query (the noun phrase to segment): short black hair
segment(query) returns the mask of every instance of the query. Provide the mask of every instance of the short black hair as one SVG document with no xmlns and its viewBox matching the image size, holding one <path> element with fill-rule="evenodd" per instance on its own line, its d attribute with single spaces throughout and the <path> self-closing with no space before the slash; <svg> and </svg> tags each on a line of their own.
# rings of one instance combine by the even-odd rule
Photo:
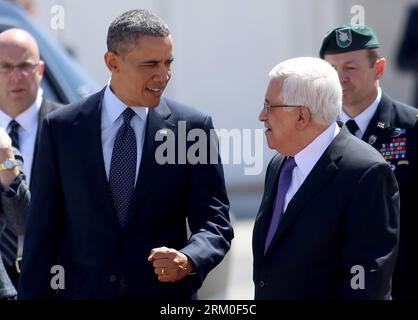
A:
<svg viewBox="0 0 418 320">
<path fill-rule="evenodd" d="M 122 55 L 125 55 L 136 43 L 139 37 L 143 35 L 146 35 L 158 37 L 166 37 L 170 35 L 169 29 L 165 22 L 161 18 L 147 10 L 143 9 L 134 9 L 126 12 L 116 18 L 109 27 L 107 37 L 107 47 L 109 51 Z"/>
</svg>

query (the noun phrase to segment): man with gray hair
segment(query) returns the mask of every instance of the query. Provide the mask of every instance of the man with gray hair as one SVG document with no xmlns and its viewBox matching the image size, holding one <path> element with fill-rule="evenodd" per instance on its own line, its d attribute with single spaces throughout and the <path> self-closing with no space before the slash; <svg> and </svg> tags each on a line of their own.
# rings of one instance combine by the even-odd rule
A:
<svg viewBox="0 0 418 320">
<path fill-rule="evenodd" d="M 187 131 L 199 128 L 208 134 L 213 127 L 210 116 L 161 96 L 171 77 L 172 51 L 173 43 L 168 27 L 159 17 L 145 10 L 131 10 L 116 18 L 109 28 L 107 41 L 108 49 L 104 58 L 111 75 L 110 83 L 99 92 L 48 117 L 44 123 L 32 195 L 18 295 L 22 299 L 41 299 L 51 297 L 58 299 L 179 299 L 184 300 L 193 298 L 207 275 L 223 258 L 229 249 L 233 234 L 228 215 L 229 206 L 221 164 L 202 164 L 160 165 L 156 158 L 157 143 L 156 136 L 168 131 L 177 132 L 179 123 L 186 124 Z M 182 149 L 176 145 L 172 145 L 177 155 Z M 192 142 L 180 141 L 189 147 Z"/>
<path fill-rule="evenodd" d="M 270 73 L 270 80 L 259 120 L 264 122 L 268 146 L 278 152 L 271 161 L 267 169 L 264 194 L 254 227 L 253 242 L 255 299 L 389 299 L 391 291 L 390 281 L 396 259 L 399 237 L 399 195 L 397 182 L 389 166 L 375 149 L 350 134 L 347 128 L 336 121 L 342 107 L 342 92 L 337 73 L 330 65 L 321 59 L 304 57 L 287 60 L 277 65 Z"/>
</svg>

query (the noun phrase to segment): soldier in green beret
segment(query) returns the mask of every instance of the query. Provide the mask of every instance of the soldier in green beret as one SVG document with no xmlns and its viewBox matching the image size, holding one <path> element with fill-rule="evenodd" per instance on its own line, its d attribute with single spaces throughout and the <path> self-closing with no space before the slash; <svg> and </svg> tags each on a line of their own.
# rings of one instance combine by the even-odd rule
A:
<svg viewBox="0 0 418 320">
<path fill-rule="evenodd" d="M 393 299 L 418 299 L 418 251 L 415 246 L 418 241 L 418 234 L 416 230 L 418 223 L 417 207 L 414 200 L 418 174 L 418 138 L 417 109 L 394 100 L 384 93 L 380 87 L 379 82 L 385 71 L 388 62 L 380 55 L 379 48 L 380 44 L 373 29 L 365 25 L 343 25 L 332 29 L 326 33 L 320 51 L 320 57 L 328 62 L 337 70 L 343 91 L 343 111 L 339 119 L 346 124 L 350 132 L 371 145 L 380 152 L 390 165 L 395 174 L 399 185 L 401 202 L 400 225 L 400 243 L 397 262 L 393 276 L 393 282 L 392 295 Z"/>
</svg>

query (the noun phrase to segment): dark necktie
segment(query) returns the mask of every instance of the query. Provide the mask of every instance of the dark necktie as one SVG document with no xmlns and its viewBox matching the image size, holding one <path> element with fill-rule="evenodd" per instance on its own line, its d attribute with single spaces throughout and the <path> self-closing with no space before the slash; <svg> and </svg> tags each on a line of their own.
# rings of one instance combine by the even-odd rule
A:
<svg viewBox="0 0 418 320">
<path fill-rule="evenodd" d="M 13 120 L 11 120 L 8 125 L 8 133 L 12 141 L 12 146 L 20 150 L 19 135 L 18 131 L 20 127 L 20 125 L 17 121 Z"/>
<path fill-rule="evenodd" d="M 285 202 L 285 197 L 291 182 L 293 169 L 296 167 L 296 163 L 293 157 L 288 157 L 285 162 L 280 173 L 277 194 L 274 208 L 265 244 L 265 248 L 264 252 L 266 253 L 277 230 L 281 216 L 282 216 Z"/>
<path fill-rule="evenodd" d="M 137 145 L 135 133 L 129 122 L 136 113 L 129 107 L 122 113 L 123 119 L 123 123 L 117 132 L 113 148 L 110 170 L 109 179 L 110 188 L 120 224 L 123 228 L 126 222 L 133 193 L 136 175 L 137 153 Z"/>
<path fill-rule="evenodd" d="M 16 234 L 11 230 L 7 224 L 6 224 L 5 228 L 1 236 L 0 241 L 0 252 L 3 259 L 4 265 L 8 268 L 14 265 L 17 257 L 18 245 L 18 238 Z M 14 120 L 10 120 L 7 130 L 10 137 L 12 141 L 12 146 L 18 149 L 20 148 L 19 139 L 19 135 L 18 131 L 20 127 L 19 123 Z"/>
<path fill-rule="evenodd" d="M 351 134 L 355 135 L 355 134 L 359 128 L 356 122 L 354 121 L 356 120 L 351 119 L 349 120 L 348 120 L 345 124 Z"/>
</svg>

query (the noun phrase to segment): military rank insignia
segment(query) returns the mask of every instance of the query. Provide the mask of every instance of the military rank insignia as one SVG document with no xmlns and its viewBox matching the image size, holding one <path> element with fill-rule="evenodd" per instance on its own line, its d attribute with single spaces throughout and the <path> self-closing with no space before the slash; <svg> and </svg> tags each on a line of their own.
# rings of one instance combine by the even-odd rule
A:
<svg viewBox="0 0 418 320">
<path fill-rule="evenodd" d="M 371 146 L 372 145 L 376 142 L 377 138 L 377 136 L 375 135 L 371 135 L 369 138 L 368 142 Z"/>
</svg>

